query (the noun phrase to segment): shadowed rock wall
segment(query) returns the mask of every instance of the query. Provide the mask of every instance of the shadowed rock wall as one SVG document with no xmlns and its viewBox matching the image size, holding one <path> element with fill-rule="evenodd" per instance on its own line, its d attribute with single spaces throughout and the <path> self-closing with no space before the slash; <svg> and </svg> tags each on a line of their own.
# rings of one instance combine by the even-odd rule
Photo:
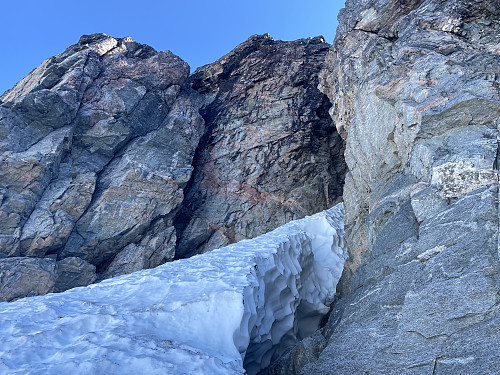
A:
<svg viewBox="0 0 500 375">
<path fill-rule="evenodd" d="M 192 87 L 203 95 L 205 102 L 201 111 L 206 122 L 207 130 L 194 162 L 195 170 L 178 223 L 181 234 L 177 256 L 186 256 L 196 252 L 203 252 L 267 232 L 289 221 L 331 207 L 341 197 L 346 165 L 343 160 L 344 144 L 327 112 L 330 105 L 327 97 L 317 89 L 318 79 L 329 45 L 320 37 L 299 40 L 292 42 L 275 41 L 267 34 L 252 37 L 216 62 L 198 69 L 191 76 Z"/>
</svg>

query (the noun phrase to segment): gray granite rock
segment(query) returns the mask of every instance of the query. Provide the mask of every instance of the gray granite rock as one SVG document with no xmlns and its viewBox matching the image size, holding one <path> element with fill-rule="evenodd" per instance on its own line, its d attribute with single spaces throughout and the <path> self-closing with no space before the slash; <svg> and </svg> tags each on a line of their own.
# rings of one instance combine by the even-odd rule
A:
<svg viewBox="0 0 500 375">
<path fill-rule="evenodd" d="M 137 270 L 139 266 L 152 267 L 173 258 L 175 240 L 173 219 L 184 197 L 183 190 L 191 176 L 193 155 L 204 130 L 203 118 L 198 114 L 201 98 L 188 86 L 189 66 L 169 51 L 158 52 L 129 38 L 117 39 L 101 33 L 84 37 L 61 54 L 49 59 L 1 97 L 0 110 L 0 255 L 7 257 L 50 257 L 58 260 L 59 277 L 56 291 L 93 282 L 96 278 L 95 269 L 105 276 L 110 265 L 123 263 L 123 259 L 113 263 L 113 258 L 127 248 L 128 256 L 147 259 L 120 273 Z M 83 275 L 76 276 L 79 266 Z M 140 251 L 130 253 L 133 246 Z"/>
<path fill-rule="evenodd" d="M 55 292 L 61 292 L 76 287 L 89 285 L 95 281 L 97 277 L 96 274 L 96 267 L 82 259 L 75 257 L 69 257 L 57 262 L 57 277 L 54 289 Z"/>
<path fill-rule="evenodd" d="M 340 133 L 347 139 L 346 159 L 349 169 L 344 190 L 346 209 L 346 230 L 349 258 L 338 290 L 340 297 L 324 330 L 328 344 L 317 360 L 303 367 L 301 374 L 496 374 L 497 339 L 499 310 L 498 171 L 500 45 L 498 40 L 500 8 L 498 1 L 485 3 L 467 0 L 369 1 L 348 0 L 339 17 L 339 27 L 335 42 L 321 76 L 321 90 L 327 94 L 333 103 L 331 111 Z M 477 335 L 484 335 L 481 344 Z"/>
<path fill-rule="evenodd" d="M 278 359 L 277 358 L 267 370 L 262 372 L 270 375 L 287 375 L 297 373 L 308 363 L 316 361 L 319 355 L 326 345 L 328 341 L 319 330 L 312 335 L 302 340 L 292 347 Z"/>
<path fill-rule="evenodd" d="M 192 168 L 191 163 L 195 149 L 203 131 L 203 122 L 189 97 L 193 93 L 183 93 L 164 120 L 161 127 L 131 141 L 122 151 L 120 156 L 111 161 L 101 173 L 96 186 L 97 193 L 84 214 L 75 224 L 79 240 L 76 247 L 72 241 L 58 254 L 62 257 L 75 255 L 97 265 L 109 260 L 128 244 L 138 242 L 148 232 L 153 222 L 160 218 L 170 225 L 177 210 L 183 201 L 183 189 L 191 176 Z"/>
<path fill-rule="evenodd" d="M 176 238 L 175 229 L 171 226 L 166 226 L 163 220 L 158 220 L 155 226 L 154 230 L 150 231 L 139 243 L 132 243 L 128 245 L 119 253 L 114 257 L 112 261 L 103 273 L 105 277 L 112 277 L 137 271 L 143 269 L 153 268 L 168 261 L 173 260 L 175 253 Z"/>
<path fill-rule="evenodd" d="M 11 301 L 21 298 L 30 296 L 41 295 L 54 291 L 57 276 L 56 267 L 56 260 L 48 258 L 12 257 L 0 259 L 0 302 Z"/>
</svg>

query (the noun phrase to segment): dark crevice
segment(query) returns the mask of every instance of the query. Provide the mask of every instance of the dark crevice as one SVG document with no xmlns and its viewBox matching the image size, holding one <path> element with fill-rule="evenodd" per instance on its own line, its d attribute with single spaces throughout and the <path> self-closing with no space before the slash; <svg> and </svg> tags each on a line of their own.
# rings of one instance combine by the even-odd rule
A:
<svg viewBox="0 0 500 375">
<path fill-rule="evenodd" d="M 438 357 L 436 358 L 435 358 L 434 362 L 432 375 L 436 375 L 437 365 L 439 359 L 440 359 L 442 358 Z"/>
<path fill-rule="evenodd" d="M 499 167 L 500 153 L 500 143 L 497 139 L 497 143 L 496 156 L 493 165 L 493 169 L 498 171 Z"/>
<path fill-rule="evenodd" d="M 202 158 L 202 154 L 205 150 L 205 146 L 209 144 L 215 127 L 213 124 L 206 126 L 211 123 L 209 119 L 214 115 L 207 107 L 203 107 L 199 112 L 205 122 L 205 130 L 195 150 L 192 162 L 193 170 L 190 178 L 183 190 L 184 194 L 184 198 L 176 215 L 174 216 L 173 223 L 176 233 L 176 251 L 179 247 L 183 233 L 192 217 L 193 217 L 198 207 L 195 207 L 196 201 L 191 198 L 198 193 L 192 189 L 198 174 L 200 161 Z M 181 256 L 176 252 L 174 260 L 185 258 Z M 188 253 L 193 253 L 193 251 L 188 251 Z M 200 243 L 197 247 L 201 245 Z"/>
<path fill-rule="evenodd" d="M 394 36 L 386 35 L 385 36 L 381 35 L 378 31 L 375 31 L 367 30 L 359 28 L 355 28 L 354 30 L 360 31 L 374 35 L 378 37 L 386 40 L 392 43 L 396 41 L 399 37 L 395 35 Z"/>
</svg>

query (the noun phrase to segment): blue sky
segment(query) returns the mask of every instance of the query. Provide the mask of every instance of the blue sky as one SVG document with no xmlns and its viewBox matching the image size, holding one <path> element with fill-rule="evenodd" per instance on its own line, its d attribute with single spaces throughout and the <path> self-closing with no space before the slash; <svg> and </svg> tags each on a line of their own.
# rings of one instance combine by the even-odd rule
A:
<svg viewBox="0 0 500 375">
<path fill-rule="evenodd" d="M 323 35 L 330 44 L 336 32 L 338 10 L 345 5 L 343 0 L 248 0 L 244 1 L 232 0 L 166 0 L 162 1 L 96 0 L 73 1 L 69 0 L 0 0 L 0 22 L 3 36 L 0 40 L 0 94 L 10 88 L 45 59 L 61 52 L 68 46 L 77 42 L 81 35 L 102 32 L 115 37 L 129 36 L 139 42 L 147 44 L 158 50 L 170 50 L 189 63 L 192 69 L 214 61 L 254 34 L 270 33 L 275 39 L 290 40 L 312 36 Z"/>
</svg>

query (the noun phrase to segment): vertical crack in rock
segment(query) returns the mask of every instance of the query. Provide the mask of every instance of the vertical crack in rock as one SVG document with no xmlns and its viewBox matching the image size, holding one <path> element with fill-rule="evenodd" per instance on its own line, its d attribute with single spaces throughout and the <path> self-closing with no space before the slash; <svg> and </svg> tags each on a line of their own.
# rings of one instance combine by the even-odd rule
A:
<svg viewBox="0 0 500 375">
<path fill-rule="evenodd" d="M 201 369 L 208 374 L 244 374 L 243 361 L 248 374 L 256 374 L 288 346 L 316 329 L 321 316 L 326 313 L 334 297 L 337 282 L 340 277 L 346 255 L 343 226 L 343 206 L 339 204 L 329 210 L 288 224 L 255 239 L 242 241 L 208 253 L 168 263 L 155 268 L 113 278 L 90 286 L 3 304 L 0 316 L 1 353 L 0 372 L 59 373 L 94 372 L 120 373 L 125 369 L 152 374 L 160 373 L 191 374 Z"/>
</svg>

